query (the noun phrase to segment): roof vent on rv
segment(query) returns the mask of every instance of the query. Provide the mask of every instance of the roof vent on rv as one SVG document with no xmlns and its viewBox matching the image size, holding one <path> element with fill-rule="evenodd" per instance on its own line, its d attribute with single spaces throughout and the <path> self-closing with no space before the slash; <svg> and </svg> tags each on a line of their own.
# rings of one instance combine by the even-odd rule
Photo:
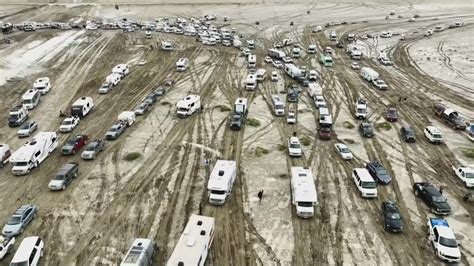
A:
<svg viewBox="0 0 474 266">
<path fill-rule="evenodd" d="M 200 220 L 198 220 L 197 225 L 202 225 L 202 221 Z"/>
<path fill-rule="evenodd" d="M 220 170 L 218 173 L 219 176 L 223 176 L 224 174 L 224 170 Z"/>
<path fill-rule="evenodd" d="M 200 235 L 205 236 L 206 235 L 206 231 L 205 230 L 201 230 Z"/>
<path fill-rule="evenodd" d="M 85 97 L 81 97 L 81 100 L 85 100 L 87 98 Z"/>
<path fill-rule="evenodd" d="M 37 143 L 36 140 L 32 140 L 29 144 L 31 145 L 35 145 Z"/>
<path fill-rule="evenodd" d="M 190 247 L 194 246 L 195 242 L 195 239 L 193 237 L 189 237 L 186 242 L 186 245 Z"/>
<path fill-rule="evenodd" d="M 178 261 L 178 266 L 184 266 L 184 262 L 180 261 L 179 263 Z"/>
<path fill-rule="evenodd" d="M 142 246 L 142 242 L 140 242 L 136 245 L 138 246 Z"/>
</svg>

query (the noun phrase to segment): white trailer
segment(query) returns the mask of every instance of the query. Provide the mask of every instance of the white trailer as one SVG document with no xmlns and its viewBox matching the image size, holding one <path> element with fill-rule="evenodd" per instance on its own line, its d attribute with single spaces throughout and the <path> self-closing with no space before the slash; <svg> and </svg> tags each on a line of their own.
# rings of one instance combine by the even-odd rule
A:
<svg viewBox="0 0 474 266">
<path fill-rule="evenodd" d="M 215 218 L 193 214 L 192 214 L 182 234 L 177 243 L 173 252 L 167 262 L 166 266 L 187 265 L 191 265 L 204 266 L 210 249 L 212 244 L 215 232 Z"/>
<path fill-rule="evenodd" d="M 126 255 L 121 262 L 120 266 L 152 266 L 153 264 L 152 258 L 155 251 L 155 243 L 152 239 L 137 238 L 133 242 Z"/>
<path fill-rule="evenodd" d="M 273 95 L 271 96 L 273 108 L 274 110 L 274 114 L 277 116 L 284 116 L 285 114 L 285 106 L 283 102 L 279 96 L 277 95 Z"/>
<path fill-rule="evenodd" d="M 319 108 L 319 125 L 322 126 L 332 126 L 332 117 L 330 113 L 328 108 L 324 107 L 320 107 L 322 108 Z"/>
<path fill-rule="evenodd" d="M 248 75 L 245 81 L 245 86 L 246 90 L 248 90 L 252 91 L 256 89 L 257 85 L 257 76 L 254 74 L 248 74 Z"/>
<path fill-rule="evenodd" d="M 106 78 L 106 82 L 108 82 L 112 83 L 113 86 L 117 86 L 120 82 L 122 78 L 121 74 L 115 73 L 111 73 L 113 74 L 109 74 Z"/>
<path fill-rule="evenodd" d="M 266 70 L 264 69 L 257 69 L 256 74 L 256 78 L 258 82 L 263 82 L 265 80 L 266 76 Z"/>
<path fill-rule="evenodd" d="M 134 111 L 123 111 L 123 112 L 119 114 L 117 119 L 125 123 L 127 127 L 133 125 L 136 120 L 136 116 Z"/>
<path fill-rule="evenodd" d="M 43 95 L 49 92 L 51 88 L 51 85 L 49 77 L 43 77 L 35 80 L 33 84 L 33 88 L 38 90 Z"/>
<path fill-rule="evenodd" d="M 316 82 L 310 82 L 308 85 L 308 93 L 310 97 L 314 100 L 316 97 L 317 96 L 323 95 L 323 90 L 321 86 Z"/>
<path fill-rule="evenodd" d="M 247 106 L 248 100 L 245 98 L 237 98 L 234 105 L 234 112 L 237 113 L 242 114 L 246 114 L 247 110 Z"/>
<path fill-rule="evenodd" d="M 248 68 L 254 68 L 256 67 L 256 63 L 257 59 L 256 60 L 256 55 L 250 54 L 248 56 Z"/>
<path fill-rule="evenodd" d="M 35 89 L 29 89 L 29 90 L 25 92 L 22 96 L 22 105 L 28 109 L 29 110 L 33 109 L 40 103 L 41 93 L 39 90 Z"/>
<path fill-rule="evenodd" d="M 38 132 L 31 140 L 27 142 L 12 154 L 10 161 L 13 164 L 12 173 L 16 175 L 24 175 L 29 173 L 33 168 L 37 167 L 55 150 L 58 145 L 58 138 L 55 132 Z"/>
<path fill-rule="evenodd" d="M 191 115 L 197 111 L 201 109 L 201 107 L 200 96 L 196 95 L 188 95 L 177 102 L 176 106 L 177 108 L 177 116 L 180 117 L 186 117 Z"/>
<path fill-rule="evenodd" d="M 225 160 L 217 160 L 209 178 L 207 189 L 208 189 L 209 203 L 215 205 L 223 205 L 226 199 L 231 193 L 233 186 L 235 180 L 237 175 L 237 167 L 235 161 Z"/>
<path fill-rule="evenodd" d="M 298 217 L 309 218 L 314 216 L 314 207 L 318 204 L 317 198 L 317 194 L 313 176 L 312 172 L 309 168 L 303 167 L 291 167 L 291 181 L 292 203 L 296 208 L 296 213 Z"/>
<path fill-rule="evenodd" d="M 368 67 L 362 67 L 361 72 L 362 77 L 366 80 L 370 82 L 379 78 L 379 73 L 372 69 Z"/>
<path fill-rule="evenodd" d="M 112 73 L 119 74 L 123 77 L 122 78 L 126 76 L 129 72 L 130 70 L 128 65 L 126 64 L 119 64 L 112 69 Z"/>
<path fill-rule="evenodd" d="M 189 59 L 187 58 L 181 58 L 177 61 L 176 66 L 177 71 L 183 71 L 187 70 L 187 69 L 189 65 Z"/>
<path fill-rule="evenodd" d="M 293 64 L 285 64 L 284 69 L 284 70 L 291 78 L 295 79 L 300 77 L 304 77 L 306 73 L 305 70 L 303 70 L 299 68 Z"/>
<path fill-rule="evenodd" d="M 89 114 L 92 109 L 94 106 L 93 99 L 90 97 L 81 97 L 72 104 L 71 111 L 71 116 L 76 116 L 80 118 L 82 118 Z"/>
<path fill-rule="evenodd" d="M 268 49 L 268 55 L 273 58 L 278 59 L 282 59 L 286 57 L 286 56 L 285 52 L 275 49 Z"/>
</svg>

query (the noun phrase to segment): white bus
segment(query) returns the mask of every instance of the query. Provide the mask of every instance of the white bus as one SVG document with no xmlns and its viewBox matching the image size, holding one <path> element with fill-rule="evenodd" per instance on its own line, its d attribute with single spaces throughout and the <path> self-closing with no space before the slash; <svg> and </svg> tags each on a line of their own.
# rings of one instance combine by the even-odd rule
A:
<svg viewBox="0 0 474 266">
<path fill-rule="evenodd" d="M 22 95 L 22 102 L 23 106 L 27 108 L 29 110 L 33 109 L 40 103 L 41 93 L 39 90 L 35 89 L 30 89 Z"/>
<path fill-rule="evenodd" d="M 314 216 L 314 206 L 317 205 L 317 194 L 316 190 L 313 176 L 312 172 L 309 168 L 303 167 L 291 167 L 291 181 L 292 203 L 296 208 L 296 212 L 297 216 L 304 218 L 309 218 Z"/>
<path fill-rule="evenodd" d="M 226 199 L 231 193 L 233 186 L 235 180 L 237 175 L 237 169 L 236 162 L 228 160 L 217 160 L 215 165 L 211 173 L 208 183 L 209 203 L 216 205 L 223 205 Z"/>
</svg>

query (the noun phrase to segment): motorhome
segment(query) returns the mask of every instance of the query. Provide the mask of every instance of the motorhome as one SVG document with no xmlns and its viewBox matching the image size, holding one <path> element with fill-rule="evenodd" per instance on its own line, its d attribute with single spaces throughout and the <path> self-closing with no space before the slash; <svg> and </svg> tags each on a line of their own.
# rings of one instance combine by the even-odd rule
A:
<svg viewBox="0 0 474 266">
<path fill-rule="evenodd" d="M 292 57 L 295 58 L 299 58 L 300 56 L 301 49 L 298 47 L 294 47 L 292 50 Z"/>
<path fill-rule="evenodd" d="M 296 213 L 298 217 L 305 218 L 309 218 L 314 216 L 314 207 L 318 204 L 317 198 L 317 194 L 313 175 L 311 169 L 304 167 L 291 167 L 291 183 L 292 203 L 296 208 Z"/>
<path fill-rule="evenodd" d="M 133 125 L 136 120 L 136 116 L 134 111 L 123 111 L 123 112 L 119 114 L 117 119 L 118 121 L 122 121 L 127 127 Z"/>
<path fill-rule="evenodd" d="M 91 110 L 92 110 L 94 106 L 93 99 L 90 97 L 81 97 L 72 104 L 71 109 L 71 116 L 77 116 L 80 118 L 82 118 L 89 114 Z"/>
<path fill-rule="evenodd" d="M 333 65 L 333 60 L 331 56 L 329 54 L 325 53 L 321 53 L 320 56 L 320 60 L 321 64 L 322 64 L 326 67 L 332 67 Z"/>
<path fill-rule="evenodd" d="M 273 95 L 271 96 L 274 112 L 274 114 L 277 116 L 284 116 L 285 114 L 285 106 L 283 102 L 279 96 L 277 95 Z"/>
<path fill-rule="evenodd" d="M 286 64 L 285 63 L 284 70 L 290 77 L 294 79 L 302 77 L 304 77 L 306 73 L 305 70 L 299 68 L 293 64 Z"/>
<path fill-rule="evenodd" d="M 152 239 L 136 238 L 133 242 L 127 253 L 121 262 L 119 266 L 153 266 L 153 260 L 152 260 L 155 250 L 155 243 Z"/>
<path fill-rule="evenodd" d="M 50 79 L 47 77 L 43 77 L 35 80 L 33 84 L 33 88 L 38 90 L 43 95 L 49 92 L 51 88 L 51 86 Z"/>
<path fill-rule="evenodd" d="M 191 265 L 204 266 L 215 235 L 215 218 L 193 214 L 192 214 L 170 257 L 167 262 L 166 266 L 187 265 Z"/>
<path fill-rule="evenodd" d="M 22 105 L 29 110 L 31 110 L 35 108 L 40 102 L 41 94 L 39 90 L 35 89 L 29 89 L 29 90 L 25 92 L 22 96 Z"/>
<path fill-rule="evenodd" d="M 215 165 L 210 175 L 207 188 L 209 197 L 209 203 L 215 205 L 223 205 L 226 199 L 231 193 L 233 186 L 235 180 L 237 175 L 237 169 L 235 161 L 223 160 L 217 160 Z"/>
<path fill-rule="evenodd" d="M 247 40 L 247 47 L 250 49 L 255 49 L 255 41 L 253 40 Z"/>
<path fill-rule="evenodd" d="M 259 82 L 263 82 L 265 80 L 266 76 L 266 70 L 264 69 L 257 69 L 256 74 L 256 80 Z"/>
<path fill-rule="evenodd" d="M 35 22 L 25 22 L 23 25 L 23 30 L 26 31 L 36 31 L 37 26 Z"/>
<path fill-rule="evenodd" d="M 362 52 L 359 50 L 352 50 L 351 53 L 351 59 L 356 60 L 360 60 L 362 56 Z"/>
<path fill-rule="evenodd" d="M 10 263 L 10 266 L 33 266 L 40 265 L 39 260 L 43 256 L 44 242 L 40 237 L 36 236 L 31 236 L 23 239 L 21 243 L 18 247 L 13 258 Z"/>
<path fill-rule="evenodd" d="M 176 66 L 177 71 L 183 72 L 181 71 L 186 71 L 189 65 L 189 59 L 187 58 L 181 58 L 177 61 Z"/>
<path fill-rule="evenodd" d="M 172 51 L 173 49 L 172 45 L 171 43 L 167 41 L 163 41 L 161 44 L 162 51 L 163 50 L 168 51 Z"/>
<path fill-rule="evenodd" d="M 176 107 L 177 107 L 177 111 L 176 112 L 178 117 L 186 117 L 191 115 L 197 111 L 201 109 L 201 105 L 200 96 L 196 95 L 188 95 L 177 102 Z"/>
<path fill-rule="evenodd" d="M 21 105 L 10 110 L 8 120 L 8 125 L 11 127 L 15 127 L 19 126 L 28 119 L 29 113 L 28 115 L 28 110 L 25 106 Z"/>
<path fill-rule="evenodd" d="M 29 173 L 33 168 L 37 167 L 55 150 L 58 145 L 58 138 L 55 132 L 39 132 L 29 141 L 27 142 L 12 154 L 10 161 L 13 164 L 12 173 L 16 175 L 24 175 Z"/>
<path fill-rule="evenodd" d="M 308 46 L 307 53 L 310 54 L 315 54 L 316 52 L 316 48 L 318 47 L 314 44 L 312 44 Z"/>
<path fill-rule="evenodd" d="M 248 56 L 248 68 L 254 68 L 256 67 L 256 63 L 257 59 L 256 60 L 256 55 L 250 54 Z"/>
<path fill-rule="evenodd" d="M 278 75 L 277 71 L 273 70 L 271 74 L 271 81 L 275 82 L 278 81 Z"/>
<path fill-rule="evenodd" d="M 286 57 L 286 53 L 282 51 L 275 49 L 268 49 L 268 56 L 269 56 L 276 59 L 282 59 Z"/>
<path fill-rule="evenodd" d="M 130 70 L 128 65 L 126 64 L 119 64 L 112 69 L 112 73 L 119 74 L 123 77 L 122 78 L 129 74 L 129 72 Z"/>
<path fill-rule="evenodd" d="M 355 117 L 358 119 L 364 119 L 367 117 L 368 113 L 367 101 L 365 99 L 361 98 L 359 98 L 356 103 L 355 113 Z"/>
<path fill-rule="evenodd" d="M 145 34 L 145 38 L 147 39 L 151 39 L 152 38 L 151 31 L 146 31 Z"/>
<path fill-rule="evenodd" d="M 257 85 L 257 75 L 255 74 L 248 74 L 246 79 L 245 82 L 245 86 L 246 90 L 248 90 L 252 91 L 256 89 Z"/>
<path fill-rule="evenodd" d="M 316 82 L 310 82 L 308 85 L 308 92 L 309 96 L 314 100 L 317 96 L 323 95 L 322 94 L 323 91 L 321 86 Z"/>
<path fill-rule="evenodd" d="M 309 81 L 315 81 L 317 80 L 319 76 L 317 71 L 315 70 L 310 70 L 309 73 L 308 77 Z"/>
<path fill-rule="evenodd" d="M 329 35 L 330 40 L 333 41 L 337 41 L 337 35 L 335 31 L 332 31 Z"/>
<path fill-rule="evenodd" d="M 362 67 L 361 70 L 361 74 L 364 79 L 370 82 L 379 78 L 379 73 L 374 70 L 368 67 Z"/>
<path fill-rule="evenodd" d="M 330 113 L 329 114 L 329 109 L 325 107 L 321 107 L 323 108 L 319 108 L 319 125 L 322 126 L 332 126 L 332 117 Z"/>
<path fill-rule="evenodd" d="M 4 143 L 0 143 L 0 168 L 3 168 L 10 160 L 11 155 L 11 151 L 9 145 Z"/>
<path fill-rule="evenodd" d="M 120 82 L 122 77 L 121 75 L 116 73 L 111 73 L 113 74 L 109 74 L 106 78 L 106 82 L 110 82 L 113 86 L 117 86 Z"/>
</svg>

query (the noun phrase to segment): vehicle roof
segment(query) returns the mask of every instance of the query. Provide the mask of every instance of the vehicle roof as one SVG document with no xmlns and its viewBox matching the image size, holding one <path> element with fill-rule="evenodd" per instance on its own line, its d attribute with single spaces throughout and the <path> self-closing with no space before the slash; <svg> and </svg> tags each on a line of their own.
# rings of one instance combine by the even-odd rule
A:
<svg viewBox="0 0 474 266">
<path fill-rule="evenodd" d="M 372 127 L 371 123 L 367 122 L 363 122 L 360 124 L 364 127 Z"/>
<path fill-rule="evenodd" d="M 49 77 L 44 77 L 40 78 L 37 78 L 34 82 L 34 86 L 37 85 L 43 85 L 44 83 L 48 83 L 49 81 Z"/>
<path fill-rule="evenodd" d="M 14 212 L 12 216 L 21 215 L 28 209 L 33 207 L 35 205 L 23 205 L 21 206 Z"/>
<path fill-rule="evenodd" d="M 209 179 L 208 185 L 208 189 L 228 189 L 229 180 L 231 179 L 234 174 L 236 174 L 237 169 L 236 168 L 236 163 L 235 161 L 225 160 L 217 160 L 211 173 Z"/>
<path fill-rule="evenodd" d="M 456 238 L 453 232 L 450 227 L 439 225 L 435 226 L 435 229 L 436 227 L 439 234 L 439 235 L 445 238 L 453 239 L 457 239 Z"/>
<path fill-rule="evenodd" d="M 342 143 L 336 143 L 335 145 L 339 146 L 341 148 L 348 148 L 348 146 L 346 144 Z"/>
<path fill-rule="evenodd" d="M 439 129 L 437 127 L 433 126 L 427 126 L 426 129 L 428 129 L 433 133 L 441 133 Z"/>
<path fill-rule="evenodd" d="M 189 95 L 183 98 L 179 101 L 178 100 L 177 106 L 183 106 L 187 108 L 190 103 L 196 102 L 200 100 L 200 96 L 196 95 Z"/>
<path fill-rule="evenodd" d="M 85 96 L 87 97 L 82 97 L 78 99 L 72 104 L 73 106 L 77 105 L 77 106 L 86 104 L 87 103 L 91 102 L 93 101 L 91 97 Z"/>
<path fill-rule="evenodd" d="M 38 132 L 33 138 L 18 149 L 12 154 L 11 159 L 12 162 L 17 161 L 22 161 L 31 159 L 31 157 L 35 152 L 46 144 L 51 138 L 56 137 L 56 133 L 54 132 Z"/>
<path fill-rule="evenodd" d="M 144 256 L 146 256 L 146 252 L 149 248 L 153 248 L 152 246 L 154 241 L 150 239 L 138 238 L 134 240 L 127 253 L 120 265 L 122 266 L 133 265 L 138 265 L 138 262 L 142 260 L 140 259 Z"/>
<path fill-rule="evenodd" d="M 391 213 L 395 212 L 398 213 L 400 212 L 398 206 L 397 207 L 396 203 L 392 202 L 383 202 L 383 205 L 386 212 L 393 212 Z"/>
<path fill-rule="evenodd" d="M 368 171 L 367 169 L 363 168 L 354 168 L 354 172 L 355 170 L 358 174 L 361 181 L 366 182 L 374 182 L 373 178 L 372 177 Z"/>
<path fill-rule="evenodd" d="M 293 136 L 289 138 L 289 142 L 292 144 L 299 144 L 300 142 L 298 137 Z"/>
<path fill-rule="evenodd" d="M 11 262 L 12 263 L 17 263 L 26 261 L 29 259 L 31 252 L 35 246 L 36 243 L 39 237 L 37 236 L 30 236 L 32 237 L 28 237 L 24 238 L 17 250 Z"/>
<path fill-rule="evenodd" d="M 296 202 L 317 202 L 317 195 L 314 178 L 311 169 L 303 167 L 291 167 L 291 175 L 292 173 L 291 181 L 295 192 L 293 196 Z"/>
<path fill-rule="evenodd" d="M 29 89 L 29 90 L 25 92 L 22 96 L 22 99 L 27 99 L 31 98 L 36 94 L 40 92 L 36 89 Z"/>
</svg>

